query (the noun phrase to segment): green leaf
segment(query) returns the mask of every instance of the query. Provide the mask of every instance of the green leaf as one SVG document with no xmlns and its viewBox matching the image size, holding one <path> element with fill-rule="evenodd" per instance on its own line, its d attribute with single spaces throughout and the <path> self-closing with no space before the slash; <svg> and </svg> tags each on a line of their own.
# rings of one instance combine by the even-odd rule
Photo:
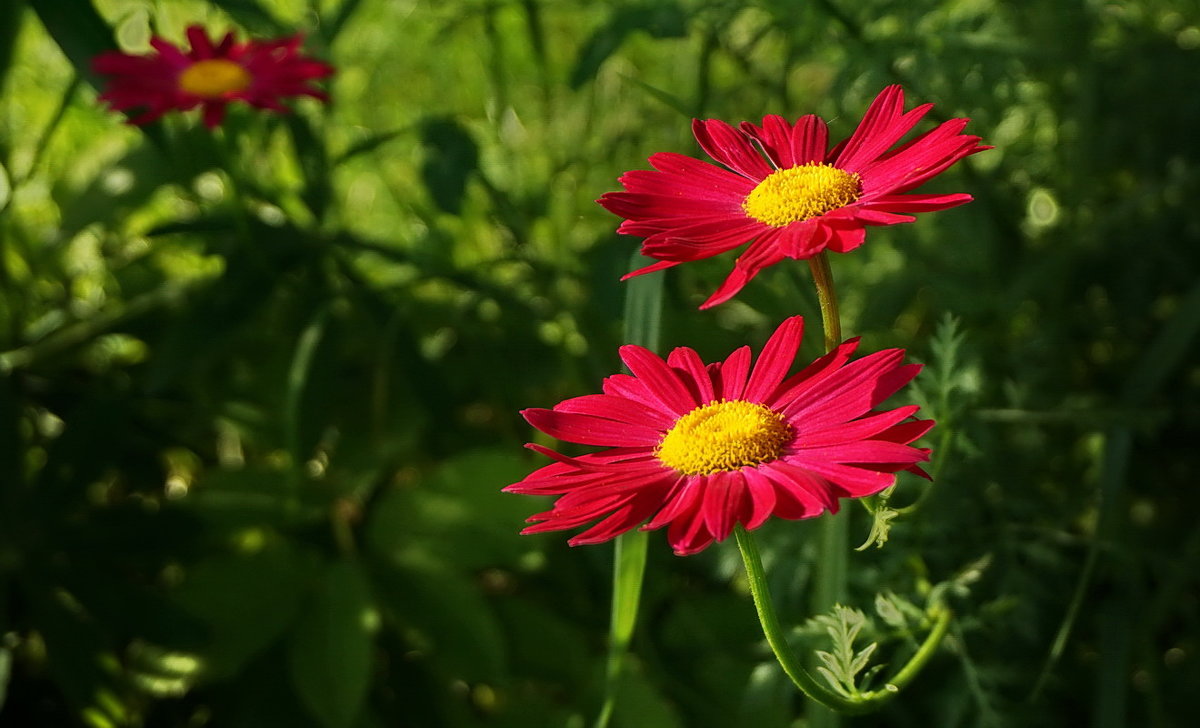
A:
<svg viewBox="0 0 1200 728">
<path fill-rule="evenodd" d="M 289 660 L 290 675 L 297 692 L 306 708 L 326 728 L 348 728 L 354 724 L 362 709 L 369 681 L 373 634 L 378 618 L 361 564 L 347 561 L 331 563 L 291 637 Z"/>
<path fill-rule="evenodd" d="M 657 38 L 682 37 L 686 34 L 686 14 L 677 4 L 661 2 L 619 8 L 608 23 L 596 30 L 584 43 L 578 55 L 570 76 L 569 84 L 572 89 L 578 89 L 597 75 L 602 64 L 620 48 L 631 33 L 642 30 Z"/>
<path fill-rule="evenodd" d="M 209 677 L 219 679 L 234 676 L 247 661 L 267 647 L 292 625 L 298 611 L 305 578 L 311 562 L 283 544 L 261 546 L 258 550 L 208 558 L 189 570 L 175 597 L 184 609 L 208 625 L 209 634 L 205 644 L 198 650 L 205 661 L 204 670 Z M 255 545 L 248 540 L 244 544 L 252 549 Z"/>
<path fill-rule="evenodd" d="M 7 74 L 12 65 L 11 63 L 19 32 L 22 26 L 21 15 L 25 6 L 25 0 L 8 0 L 7 2 L 0 4 L 0 89 L 4 88 Z"/>
<path fill-rule="evenodd" d="M 693 112 L 690 108 L 689 103 L 677 96 L 659 88 L 634 77 L 623 74 L 620 74 L 622 78 L 640 88 L 653 98 L 686 117 L 691 117 Z"/>
<path fill-rule="evenodd" d="M 243 468 L 213 469 L 205 473 L 193 487 L 188 497 L 179 503 L 180 508 L 194 511 L 207 527 L 223 534 L 260 531 L 265 534 L 268 529 L 281 529 L 320 523 L 326 516 L 329 497 L 326 485 L 305 479 L 299 483 L 298 495 L 289 471 L 257 465 Z"/>
<path fill-rule="evenodd" d="M 17 384 L 13 377 L 6 374 L 0 374 L 0 452 L 6 453 L 5 457 L 0 458 L 0 498 L 5 498 L 3 512 L 0 516 L 0 523 L 6 521 L 13 511 L 8 498 L 15 498 L 18 490 L 22 487 L 25 479 L 22 464 L 25 451 L 25 442 L 21 434 L 22 418 L 21 401 L 19 397 Z M 0 631 L 8 626 L 0 621 Z M 6 528 L 1 533 L 11 533 Z M 0 544 L 4 544 L 4 539 L 0 537 Z"/>
<path fill-rule="evenodd" d="M 909 620 L 905 614 L 915 607 L 889 591 L 875 594 L 875 611 L 887 625 L 897 630 L 907 629 Z M 917 613 L 918 619 L 920 615 L 919 609 Z"/>
<path fill-rule="evenodd" d="M 631 531 L 617 537 L 614 546 L 614 558 L 610 615 L 609 649 L 607 655 L 605 697 L 596 725 L 600 728 L 604 728 L 618 705 L 619 680 L 637 622 L 647 556 L 648 533 L 641 531 Z M 660 346 L 664 273 L 660 271 L 638 277 L 630 281 L 624 310 L 624 338 L 626 343 L 636 344 L 654 350 Z M 632 265 L 637 266 L 641 255 L 636 253 L 632 257 Z"/>
<path fill-rule="evenodd" d="M 367 541 L 376 553 L 395 558 L 417 549 L 457 568 L 475 570 L 499 566 L 516 566 L 520 558 L 538 546 L 538 540 L 515 535 L 530 512 L 530 500 L 500 491 L 504 486 L 521 479 L 529 471 L 529 462 L 519 450 L 481 450 L 459 454 L 411 489 L 394 489 L 383 495 L 374 509 L 367 530 Z"/>
<path fill-rule="evenodd" d="M 822 664 L 816 669 L 838 693 L 850 697 L 858 693 L 855 676 L 866 667 L 878 644 L 872 643 L 857 652 L 854 647 L 854 643 L 859 634 L 868 623 L 865 614 L 859 610 L 836 603 L 831 613 L 815 617 L 810 621 L 823 627 L 829 636 L 832 644 L 831 651 L 816 651 L 816 655 Z"/>
<path fill-rule="evenodd" d="M 278 19 L 261 4 L 252 0 L 212 0 L 213 4 L 225 11 L 240 25 L 244 27 L 254 34 L 261 36 L 270 36 L 287 35 L 294 32 L 294 28 Z"/>
<path fill-rule="evenodd" d="M 305 431 L 301 410 L 301 406 L 314 357 L 325 331 L 326 324 L 329 318 L 330 308 L 326 306 L 319 309 L 302 332 L 295 346 L 287 377 L 283 420 L 288 448 L 292 456 L 293 466 L 298 470 L 308 458 L 316 436 L 304 437 Z"/>
<path fill-rule="evenodd" d="M 105 701 L 109 708 L 108 714 L 121 713 L 123 709 L 119 702 L 111 700 L 116 686 L 104 667 L 116 660 L 98 626 L 69 593 L 48 583 L 28 584 L 23 596 L 30 606 L 30 612 L 34 617 L 32 628 L 40 634 L 44 642 L 48 672 L 58 689 L 72 706 L 81 711 L 94 708 L 98 701 Z"/>
<path fill-rule="evenodd" d="M 895 486 L 891 486 L 878 494 L 859 500 L 873 516 L 871 528 L 867 538 L 856 550 L 862 551 L 873 545 L 881 549 L 887 541 L 890 533 L 891 523 L 901 513 L 887 505 Z"/>
<path fill-rule="evenodd" d="M 79 74 L 97 88 L 103 86 L 103 78 L 92 72 L 91 61 L 95 56 L 105 51 L 117 49 L 117 45 L 112 31 L 89 0 L 37 0 L 32 7 L 47 30 Z"/>
<path fill-rule="evenodd" d="M 470 177 L 478 168 L 479 154 L 478 146 L 467 130 L 455 120 L 446 118 L 435 118 L 423 121 L 421 133 L 422 142 L 426 147 L 425 161 L 422 166 L 422 179 L 435 204 L 443 211 L 456 214 L 461 211 L 467 183 Z"/>
<path fill-rule="evenodd" d="M 640 665 L 631 660 L 627 660 L 627 665 L 618 683 L 616 706 L 613 716 L 616 725 L 627 726 L 653 726 L 657 728 L 680 728 L 685 724 L 677 708 L 662 692 L 651 675 L 647 675 Z"/>
<path fill-rule="evenodd" d="M 308 118 L 300 114 L 295 113 L 286 115 L 286 124 L 289 129 L 295 155 L 300 164 L 304 177 L 304 188 L 300 195 L 316 219 L 323 219 L 332 195 L 330 176 L 330 166 L 324 137 Z"/>
<path fill-rule="evenodd" d="M 665 272 L 659 271 L 629 279 L 624 312 L 624 343 L 639 345 L 655 351 L 660 347 L 663 291 Z M 647 259 L 636 251 L 630 258 L 631 268 L 643 267 Z"/>
<path fill-rule="evenodd" d="M 6 647 L 0 647 L 0 709 L 2 711 L 7 694 L 11 674 L 11 667 L 12 657 L 11 650 Z"/>
<path fill-rule="evenodd" d="M 186 164 L 172 163 L 166 160 L 159 149 L 152 146 L 138 145 L 121 158 L 111 162 L 102 169 L 80 190 L 61 188 L 55 192 L 63 212 L 57 239 L 66 242 L 89 226 L 104 225 L 119 228 L 128 217 L 141 208 L 165 185 L 186 181 L 191 170 Z"/>
<path fill-rule="evenodd" d="M 620 46 L 629 30 L 616 27 L 612 24 L 608 24 L 595 31 L 583 44 L 571 73 L 569 84 L 572 89 L 578 89 L 595 77 L 604 61 L 612 55 Z"/>
<path fill-rule="evenodd" d="M 326 46 L 332 45 L 334 41 L 344 29 L 346 24 L 361 4 L 361 0 L 343 0 L 332 19 L 327 19 L 320 25 L 319 30 Z"/>
<path fill-rule="evenodd" d="M 335 158 L 332 166 L 336 167 L 359 156 L 375 151 L 379 147 L 409 131 L 408 127 L 373 134 L 354 143 Z"/>
<path fill-rule="evenodd" d="M 469 683 L 496 683 L 504 677 L 507 659 L 504 634 L 491 606 L 474 578 L 455 569 L 452 565 L 416 552 L 384 560 L 373 571 L 374 580 L 379 590 L 381 605 L 388 615 L 407 636 L 415 652 L 427 656 L 447 678 L 463 680 Z"/>
</svg>

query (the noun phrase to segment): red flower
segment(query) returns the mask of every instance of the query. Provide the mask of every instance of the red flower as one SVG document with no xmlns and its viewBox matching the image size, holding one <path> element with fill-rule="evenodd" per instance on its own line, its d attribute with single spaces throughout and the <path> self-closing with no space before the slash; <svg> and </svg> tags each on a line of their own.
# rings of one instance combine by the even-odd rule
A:
<svg viewBox="0 0 1200 728">
<path fill-rule="evenodd" d="M 660 261 L 629 274 L 625 278 L 724 253 L 753 240 L 735 260 L 733 271 L 701 308 L 707 308 L 730 299 L 761 270 L 786 258 L 809 259 L 825 250 L 848 252 L 864 243 L 865 226 L 913 222 L 909 213 L 946 209 L 971 201 L 970 194 L 907 194 L 966 156 L 991 148 L 979 145 L 980 137 L 961 134 L 969 119 L 953 119 L 893 149 L 933 106 L 927 103 L 904 114 L 903 92 L 899 86 L 888 86 L 876 97 L 852 136 L 829 149 L 826 122 L 814 115 L 802 116 L 793 126 L 777 115 L 764 117 L 762 127 L 744 121 L 738 130 L 719 120 L 693 120 L 693 132 L 702 149 L 728 170 L 680 154 L 656 153 L 648 159 L 654 170 L 630 170 L 619 179 L 626 191 L 603 194 L 598 203 L 626 219 L 617 232 L 645 237 L 641 253 Z"/>
<path fill-rule="evenodd" d="M 212 129 L 221 123 L 228 103 L 237 99 L 256 107 L 284 113 L 289 110 L 279 102 L 284 97 L 306 95 L 325 101 L 329 98 L 309 82 L 331 75 L 331 66 L 300 54 L 301 35 L 269 41 L 250 40 L 236 44 L 230 32 L 215 46 L 201 26 L 190 26 L 186 33 L 192 49 L 186 52 L 159 37 L 152 38 L 153 54 L 135 55 L 112 51 L 103 53 L 93 59 L 94 72 L 113 77 L 99 98 L 117 112 L 139 107 L 146 110 L 129 122 L 145 125 L 173 109 L 186 110 L 202 105 L 204 124 Z"/>
<path fill-rule="evenodd" d="M 928 459 L 929 450 L 908 445 L 931 429 L 934 421 L 913 419 L 917 406 L 878 411 L 873 409 L 915 376 L 921 366 L 900 364 L 905 351 L 891 348 L 849 362 L 858 340 L 851 339 L 788 378 L 801 339 L 804 321 L 798 316 L 787 319 L 770 338 L 752 370 L 749 346 L 736 350 L 724 362 L 704 365 L 695 351 L 681 346 L 664 361 L 646 349 L 632 345 L 621 347 L 621 357 L 633 375 L 619 374 L 606 378 L 602 393 L 567 399 L 552 409 L 528 409 L 521 413 L 532 426 L 560 440 L 609 449 L 572 458 L 532 443 L 527 446 L 556 460 L 504 490 L 529 495 L 559 495 L 551 510 L 531 516 L 523 534 L 568 529 L 600 521 L 568 542 L 572 545 L 604 542 L 645 522 L 643 530 L 668 526 L 668 539 L 678 555 L 692 554 L 728 537 L 736 523 L 755 530 L 769 518 L 804 519 L 839 510 L 838 498 L 871 496 L 893 484 L 898 470 L 924 473 L 917 464 Z"/>
</svg>

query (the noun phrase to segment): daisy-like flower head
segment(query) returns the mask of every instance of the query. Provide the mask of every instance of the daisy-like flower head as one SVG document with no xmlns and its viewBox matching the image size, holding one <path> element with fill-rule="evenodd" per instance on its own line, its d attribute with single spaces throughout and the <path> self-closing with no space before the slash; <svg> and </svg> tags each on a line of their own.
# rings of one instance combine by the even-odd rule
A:
<svg viewBox="0 0 1200 728">
<path fill-rule="evenodd" d="M 946 209 L 971 201 L 970 194 L 907 194 L 966 156 L 991 148 L 980 144 L 980 137 L 962 134 L 968 119 L 951 119 L 899 146 L 895 146 L 933 106 L 927 103 L 904 113 L 903 90 L 893 84 L 878 94 L 851 137 L 829 148 L 826 122 L 814 115 L 803 116 L 792 125 L 778 115 L 765 116 L 761 127 L 745 121 L 736 129 L 719 120 L 693 120 L 693 133 L 704 151 L 727 169 L 676 153 L 656 153 L 648 159 L 654 169 L 629 171 L 619 179 L 626 191 L 605 194 L 597 201 L 606 209 L 627 219 L 617 228 L 620 233 L 645 237 L 641 253 L 659 261 L 626 276 L 638 275 L 713 256 L 750 243 L 735 260 L 733 271 L 700 308 L 710 307 L 730 299 L 760 271 L 786 258 L 808 259 L 824 251 L 847 252 L 864 243 L 866 226 L 913 222 L 911 213 Z"/>
<path fill-rule="evenodd" d="M 187 52 L 157 36 L 150 41 L 155 52 L 139 56 L 110 50 L 97 56 L 92 61 L 94 72 L 111 77 L 99 98 L 116 111 L 140 108 L 145 111 L 129 121 L 134 124 L 149 123 L 171 110 L 188 110 L 202 105 L 204 125 L 213 129 L 223 120 L 227 103 L 239 100 L 258 108 L 284 113 L 289 110 L 280 101 L 286 97 L 304 95 L 327 101 L 327 95 L 310 83 L 333 73 L 333 67 L 300 54 L 302 35 L 267 41 L 250 40 L 236 44 L 232 33 L 228 33 L 215 46 L 201 26 L 191 26 L 185 31 L 191 47 Z"/>
<path fill-rule="evenodd" d="M 789 377 L 802 335 L 803 321 L 799 316 L 787 319 L 770 338 L 753 368 L 749 347 L 741 347 L 722 362 L 705 365 L 693 349 L 677 347 L 665 361 L 640 346 L 623 346 L 620 355 L 632 374 L 616 374 L 605 379 L 602 393 L 567 399 L 551 409 L 528 409 L 521 413 L 532 426 L 560 440 L 607 449 L 573 458 L 533 443 L 527 446 L 555 460 L 504 490 L 512 493 L 559 496 L 550 510 L 532 516 L 523 533 L 555 531 L 596 523 L 568 541 L 572 545 L 600 543 L 641 525 L 644 530 L 668 527 L 667 538 L 678 555 L 692 554 L 728 537 L 737 523 L 754 530 L 771 517 L 803 519 L 838 510 L 838 499 L 872 495 L 894 484 L 898 470 L 926 475 L 917 464 L 928 459 L 930 450 L 909 445 L 932 427 L 934 421 L 914 419 L 916 405 L 881 411 L 874 408 L 917 375 L 920 365 L 902 365 L 903 349 L 885 350 L 849 361 L 859 341 L 853 338 Z"/>
</svg>

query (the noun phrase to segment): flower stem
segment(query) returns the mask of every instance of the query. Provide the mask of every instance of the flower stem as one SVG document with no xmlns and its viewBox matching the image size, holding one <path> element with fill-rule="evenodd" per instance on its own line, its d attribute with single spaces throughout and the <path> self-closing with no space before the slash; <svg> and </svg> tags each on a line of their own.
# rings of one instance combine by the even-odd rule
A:
<svg viewBox="0 0 1200 728">
<path fill-rule="evenodd" d="M 949 629 L 954 612 L 943 603 L 937 602 L 929 607 L 927 613 L 934 621 L 929 633 L 916 652 L 894 677 L 888 681 L 883 689 L 864 693 L 863 698 L 878 701 L 882 697 L 896 693 L 914 679 L 935 652 Z"/>
<path fill-rule="evenodd" d="M 850 548 L 848 522 L 849 514 L 827 513 L 820 520 L 820 538 L 818 548 L 817 577 L 812 600 L 813 613 L 826 613 L 837 603 L 846 599 L 847 569 L 847 554 Z M 827 253 L 823 252 L 808 260 L 817 292 L 822 321 L 825 353 L 831 352 L 841 341 L 841 327 L 836 292 Z M 840 723 L 838 716 L 833 712 L 817 709 L 809 712 L 808 717 L 811 728 L 836 728 Z"/>
<path fill-rule="evenodd" d="M 932 623 L 925 639 L 914 654 L 882 688 L 863 692 L 853 688 L 846 692 L 841 692 L 820 682 L 807 670 L 789 646 L 773 605 L 762 563 L 754 538 L 740 523 L 734 531 L 746 571 L 749 587 L 764 634 L 782 668 L 798 689 L 818 705 L 810 705 L 805 717 L 810 728 L 836 728 L 840 723 L 839 713 L 860 714 L 875 710 L 891 699 L 918 674 L 936 651 L 951 625 L 953 614 L 939 596 L 932 598 L 925 615 Z M 824 613 L 847 596 L 848 514 L 827 514 L 821 518 L 817 577 L 812 603 L 815 612 Z M 809 260 L 821 313 L 826 353 L 834 351 L 842 337 L 835 289 L 827 256 L 823 253 Z"/>
<path fill-rule="evenodd" d="M 787 643 L 785 634 L 774 608 L 761 558 L 753 535 L 739 524 L 734 531 L 745 568 L 749 587 L 764 634 L 782 668 L 798 689 L 810 698 L 824 705 L 839 711 L 856 712 L 861 709 L 857 702 L 836 694 L 816 680 L 799 661 Z"/>
<path fill-rule="evenodd" d="M 841 341 L 841 327 L 837 299 L 830 266 L 826 253 L 823 252 L 808 260 L 817 291 L 824 333 L 824 341 L 826 353 L 833 350 Z"/>
<path fill-rule="evenodd" d="M 939 598 L 927 608 L 927 615 L 933 623 L 925 639 L 905 665 L 880 689 L 858 693 L 852 696 L 839 695 L 819 682 L 805 669 L 787 643 L 784 631 L 775 612 L 760 555 L 753 535 L 738 524 L 734 531 L 746 571 L 749 588 L 766 638 L 783 670 L 802 693 L 825 707 L 844 714 L 861 714 L 875 710 L 894 697 L 915 678 L 936 651 L 949 629 L 954 614 Z M 836 718 L 836 713 L 828 713 Z"/>
</svg>

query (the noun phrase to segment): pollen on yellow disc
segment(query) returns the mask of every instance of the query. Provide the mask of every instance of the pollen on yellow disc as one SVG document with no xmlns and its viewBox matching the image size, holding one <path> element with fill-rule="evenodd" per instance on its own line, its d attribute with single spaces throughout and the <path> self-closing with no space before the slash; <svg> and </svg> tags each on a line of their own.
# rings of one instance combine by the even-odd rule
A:
<svg viewBox="0 0 1200 728">
<path fill-rule="evenodd" d="M 771 461 L 780 457 L 784 447 L 793 435 L 792 427 L 777 413 L 762 404 L 736 400 L 714 402 L 697 408 L 678 419 L 659 444 L 655 455 L 663 464 L 682 473 L 693 475 L 706 475 L 721 471 L 730 471 Z"/>
<path fill-rule="evenodd" d="M 227 59 L 204 59 L 196 62 L 186 68 L 180 75 L 178 81 L 179 89 L 186 93 L 206 98 L 219 98 L 227 93 L 241 91 L 249 87 L 252 79 L 248 71 L 240 65 Z"/>
<path fill-rule="evenodd" d="M 782 227 L 794 222 L 818 216 L 853 202 L 861 195 L 860 176 L 829 165 L 811 163 L 794 167 L 776 170 L 756 186 L 743 202 L 743 209 L 751 217 L 772 227 Z"/>
</svg>

